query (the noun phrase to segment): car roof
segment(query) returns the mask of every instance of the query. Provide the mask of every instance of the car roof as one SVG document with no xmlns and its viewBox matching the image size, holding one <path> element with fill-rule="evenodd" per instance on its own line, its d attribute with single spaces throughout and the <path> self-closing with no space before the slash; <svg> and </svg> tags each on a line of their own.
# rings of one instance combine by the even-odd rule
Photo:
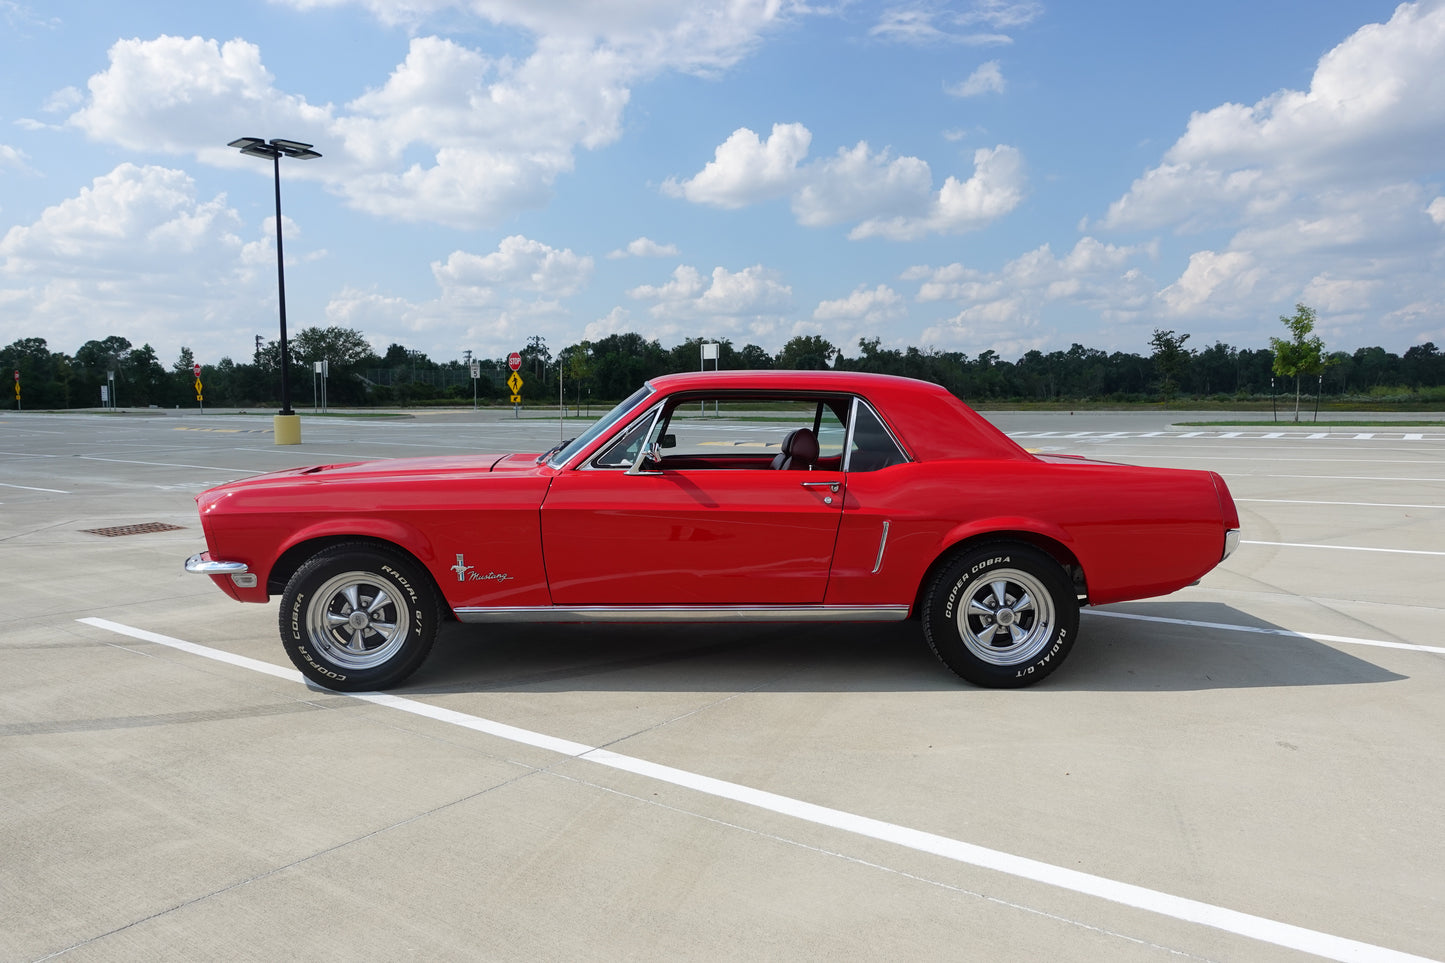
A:
<svg viewBox="0 0 1445 963">
<path fill-rule="evenodd" d="M 898 376 L 852 371 L 789 369 L 736 369 L 726 370 L 674 373 L 653 378 L 649 382 L 660 390 L 689 390 L 695 388 L 714 389 L 718 388 L 741 389 L 754 387 L 769 390 L 796 388 L 803 390 L 836 390 L 842 392 L 857 392 L 871 386 L 876 389 L 913 390 L 947 394 L 946 390 L 937 384 Z"/>
</svg>

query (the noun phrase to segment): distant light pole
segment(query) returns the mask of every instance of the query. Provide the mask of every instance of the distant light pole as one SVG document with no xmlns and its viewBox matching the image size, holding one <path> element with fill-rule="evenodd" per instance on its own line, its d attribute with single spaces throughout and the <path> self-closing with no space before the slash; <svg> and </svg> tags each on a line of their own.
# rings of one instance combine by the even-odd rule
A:
<svg viewBox="0 0 1445 963">
<path fill-rule="evenodd" d="M 289 355 L 286 318 L 279 159 L 283 156 L 301 160 L 318 158 L 322 155 L 312 149 L 312 145 L 283 139 L 273 139 L 268 142 L 255 137 L 244 137 L 230 142 L 227 146 L 238 148 L 242 154 L 272 159 L 274 173 L 280 340 L 281 408 L 278 418 L 286 418 L 285 422 L 277 420 L 276 444 L 296 444 L 300 442 L 299 419 L 292 410 L 290 402 Z"/>
</svg>

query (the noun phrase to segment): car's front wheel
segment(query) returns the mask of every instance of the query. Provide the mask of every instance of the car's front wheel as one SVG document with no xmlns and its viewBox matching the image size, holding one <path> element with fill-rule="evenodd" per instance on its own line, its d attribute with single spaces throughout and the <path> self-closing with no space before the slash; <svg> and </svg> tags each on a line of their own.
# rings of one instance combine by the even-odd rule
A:
<svg viewBox="0 0 1445 963">
<path fill-rule="evenodd" d="M 933 579 L 923 601 L 922 620 L 926 639 L 940 660 L 962 678 L 979 686 L 998 688 L 1022 687 L 1036 683 L 1054 671 L 1071 650 L 1078 628 L 1078 602 L 1069 577 L 1060 565 L 1045 552 L 1024 544 L 997 542 L 978 545 L 955 556 Z"/>
<path fill-rule="evenodd" d="M 432 647 L 439 619 L 439 605 L 428 575 L 410 560 L 398 554 L 358 543 L 335 546 L 312 557 L 293 574 L 283 595 L 279 617 L 281 636 L 290 660 L 309 679 L 326 688 L 344 691 L 372 691 L 397 685 L 417 669 Z"/>
</svg>

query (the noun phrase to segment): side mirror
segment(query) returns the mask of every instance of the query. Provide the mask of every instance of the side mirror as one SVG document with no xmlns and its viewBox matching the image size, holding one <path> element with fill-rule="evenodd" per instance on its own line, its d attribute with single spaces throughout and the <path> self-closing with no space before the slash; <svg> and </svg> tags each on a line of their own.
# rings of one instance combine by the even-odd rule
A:
<svg viewBox="0 0 1445 963">
<path fill-rule="evenodd" d="M 671 433 L 665 433 L 659 438 L 658 447 L 665 449 L 675 448 L 677 444 L 675 434 Z"/>
<path fill-rule="evenodd" d="M 656 467 L 660 462 L 662 457 L 659 444 L 655 442 L 643 447 L 640 451 L 636 461 L 628 471 L 627 475 L 662 475 L 662 471 Z"/>
</svg>

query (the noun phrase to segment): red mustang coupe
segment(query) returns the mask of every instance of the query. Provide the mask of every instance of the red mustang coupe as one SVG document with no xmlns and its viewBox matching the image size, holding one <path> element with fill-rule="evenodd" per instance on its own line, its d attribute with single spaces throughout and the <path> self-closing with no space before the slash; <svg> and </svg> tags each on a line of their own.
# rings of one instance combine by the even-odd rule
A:
<svg viewBox="0 0 1445 963">
<path fill-rule="evenodd" d="M 728 371 L 657 377 L 573 439 L 544 454 L 481 454 L 327 465 L 275 472 L 222 485 L 196 497 L 209 551 L 186 562 L 238 601 L 261 602 L 280 594 L 279 628 L 288 656 L 309 679 L 332 690 L 374 690 L 399 684 L 423 662 L 444 616 L 467 622 L 712 621 L 884 621 L 917 618 L 934 653 L 959 676 L 981 686 L 1012 687 L 1036 683 L 1062 664 L 1077 636 L 1079 606 L 1164 595 L 1195 582 L 1228 556 L 1238 541 L 1238 513 L 1224 481 L 1214 472 L 1137 467 L 1029 453 L 940 386 L 902 378 L 833 371 Z"/>
</svg>

